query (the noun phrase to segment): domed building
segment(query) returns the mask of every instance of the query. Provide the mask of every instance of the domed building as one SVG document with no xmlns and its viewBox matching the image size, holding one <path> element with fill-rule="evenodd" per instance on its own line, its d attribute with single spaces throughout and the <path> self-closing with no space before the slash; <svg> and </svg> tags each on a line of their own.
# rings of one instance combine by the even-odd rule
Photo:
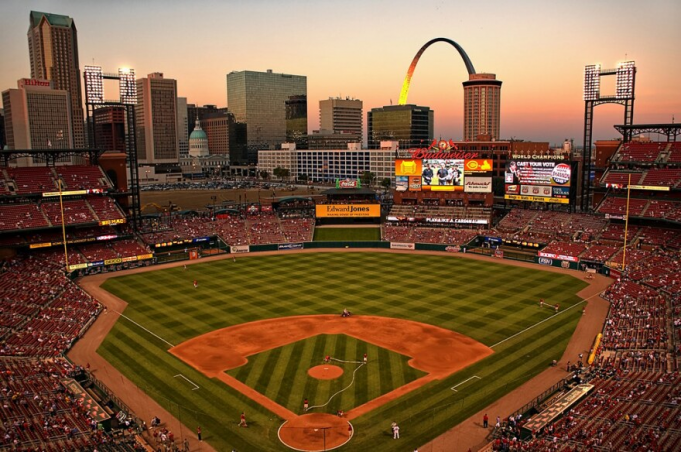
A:
<svg viewBox="0 0 681 452">
<path fill-rule="evenodd" d="M 198 116 L 197 116 L 194 129 L 190 135 L 189 140 L 189 157 L 207 157 L 210 155 L 208 143 L 208 138 L 205 132 L 202 130 Z"/>
</svg>

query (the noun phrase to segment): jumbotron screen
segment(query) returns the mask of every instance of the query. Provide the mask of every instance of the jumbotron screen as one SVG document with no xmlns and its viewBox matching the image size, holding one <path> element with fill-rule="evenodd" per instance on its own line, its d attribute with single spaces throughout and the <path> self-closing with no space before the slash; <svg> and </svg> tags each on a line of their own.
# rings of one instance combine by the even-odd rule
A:
<svg viewBox="0 0 681 452">
<path fill-rule="evenodd" d="M 569 162 L 550 161 L 540 160 L 511 160 L 506 164 L 505 173 L 505 199 L 536 202 L 569 204 L 573 194 L 572 185 L 573 165 Z"/>
<path fill-rule="evenodd" d="M 477 193 L 491 193 L 491 185 L 492 164 L 491 159 L 396 159 L 395 163 L 396 185 L 396 191 L 463 191 Z"/>
</svg>

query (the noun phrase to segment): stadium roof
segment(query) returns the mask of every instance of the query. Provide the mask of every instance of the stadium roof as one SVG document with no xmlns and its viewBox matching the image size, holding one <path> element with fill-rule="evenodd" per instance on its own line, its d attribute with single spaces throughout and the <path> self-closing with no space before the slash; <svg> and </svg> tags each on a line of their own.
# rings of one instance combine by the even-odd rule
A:
<svg viewBox="0 0 681 452">
<path fill-rule="evenodd" d="M 624 138 L 624 142 L 629 142 L 635 134 L 636 135 L 646 133 L 656 133 L 667 136 L 667 141 L 677 141 L 677 136 L 681 135 L 681 124 L 670 123 L 672 124 L 644 124 L 622 125 L 614 125 L 614 127 L 618 132 L 622 134 Z"/>
</svg>

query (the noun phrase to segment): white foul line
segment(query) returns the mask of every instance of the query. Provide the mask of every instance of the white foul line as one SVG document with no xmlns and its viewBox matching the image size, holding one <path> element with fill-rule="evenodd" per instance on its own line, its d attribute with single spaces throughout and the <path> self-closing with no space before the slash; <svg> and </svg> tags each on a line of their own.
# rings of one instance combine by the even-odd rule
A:
<svg viewBox="0 0 681 452">
<path fill-rule="evenodd" d="M 179 377 L 183 378 L 184 379 L 191 384 L 195 386 L 196 387 L 192 389 L 192 391 L 200 388 L 200 387 L 190 380 L 183 375 L 182 374 L 178 374 L 174 376 L 174 378 Z"/>
<path fill-rule="evenodd" d="M 169 345 L 170 347 L 174 347 L 174 345 L 159 336 L 128 317 L 121 313 L 114 311 L 122 317 L 126 319 L 139 327 L 150 334 Z"/>
<path fill-rule="evenodd" d="M 490 346 L 491 349 L 521 334 L 543 323 L 576 307 L 587 301 L 587 300 L 596 296 L 600 296 L 600 293 L 581 301 L 570 307 L 543 320 L 521 331 L 506 338 L 495 344 Z"/>
<path fill-rule="evenodd" d="M 458 392 L 455 388 L 473 379 L 479 379 L 481 378 L 475 375 L 471 377 L 456 385 L 450 388 L 452 390 L 455 392 Z"/>
</svg>

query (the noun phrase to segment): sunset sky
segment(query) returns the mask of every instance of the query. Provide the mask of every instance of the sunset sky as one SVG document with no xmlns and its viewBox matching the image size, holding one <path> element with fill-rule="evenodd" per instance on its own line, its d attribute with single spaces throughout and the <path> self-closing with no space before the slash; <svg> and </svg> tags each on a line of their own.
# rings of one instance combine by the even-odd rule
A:
<svg viewBox="0 0 681 452">
<path fill-rule="evenodd" d="M 402 83 L 412 59 L 423 44 L 436 37 L 450 38 L 464 48 L 477 72 L 495 73 L 502 82 L 501 137 L 560 144 L 567 137 L 582 145 L 584 113 L 583 91 L 584 65 L 601 63 L 604 68 L 614 68 L 619 61 L 634 60 L 637 67 L 634 118 L 636 124 L 681 122 L 681 0 L 575 0 L 567 1 L 521 0 L 454 1 L 450 0 L 294 0 L 213 0 L 191 1 L 167 0 L 1 0 L 0 5 L 0 91 L 16 87 L 17 79 L 30 76 L 27 37 L 30 10 L 67 15 L 74 19 L 78 31 L 80 66 L 94 63 L 113 73 L 120 67 L 134 67 L 138 78 L 155 71 L 178 81 L 178 94 L 192 103 L 226 106 L 226 73 L 247 70 L 307 75 L 309 131 L 318 128 L 320 100 L 337 96 L 361 99 L 364 103 L 364 123 L 369 109 L 397 103 Z M 446 43 L 436 43 L 423 54 L 412 79 L 408 102 L 431 107 L 435 112 L 435 136 L 447 139 L 462 140 L 463 92 L 461 83 L 469 78 L 464 64 L 455 49 Z M 605 104 L 595 109 L 594 140 L 620 137 L 612 126 L 623 122 L 623 106 Z M 602 94 L 614 94 L 615 77 L 602 78 Z"/>
</svg>

